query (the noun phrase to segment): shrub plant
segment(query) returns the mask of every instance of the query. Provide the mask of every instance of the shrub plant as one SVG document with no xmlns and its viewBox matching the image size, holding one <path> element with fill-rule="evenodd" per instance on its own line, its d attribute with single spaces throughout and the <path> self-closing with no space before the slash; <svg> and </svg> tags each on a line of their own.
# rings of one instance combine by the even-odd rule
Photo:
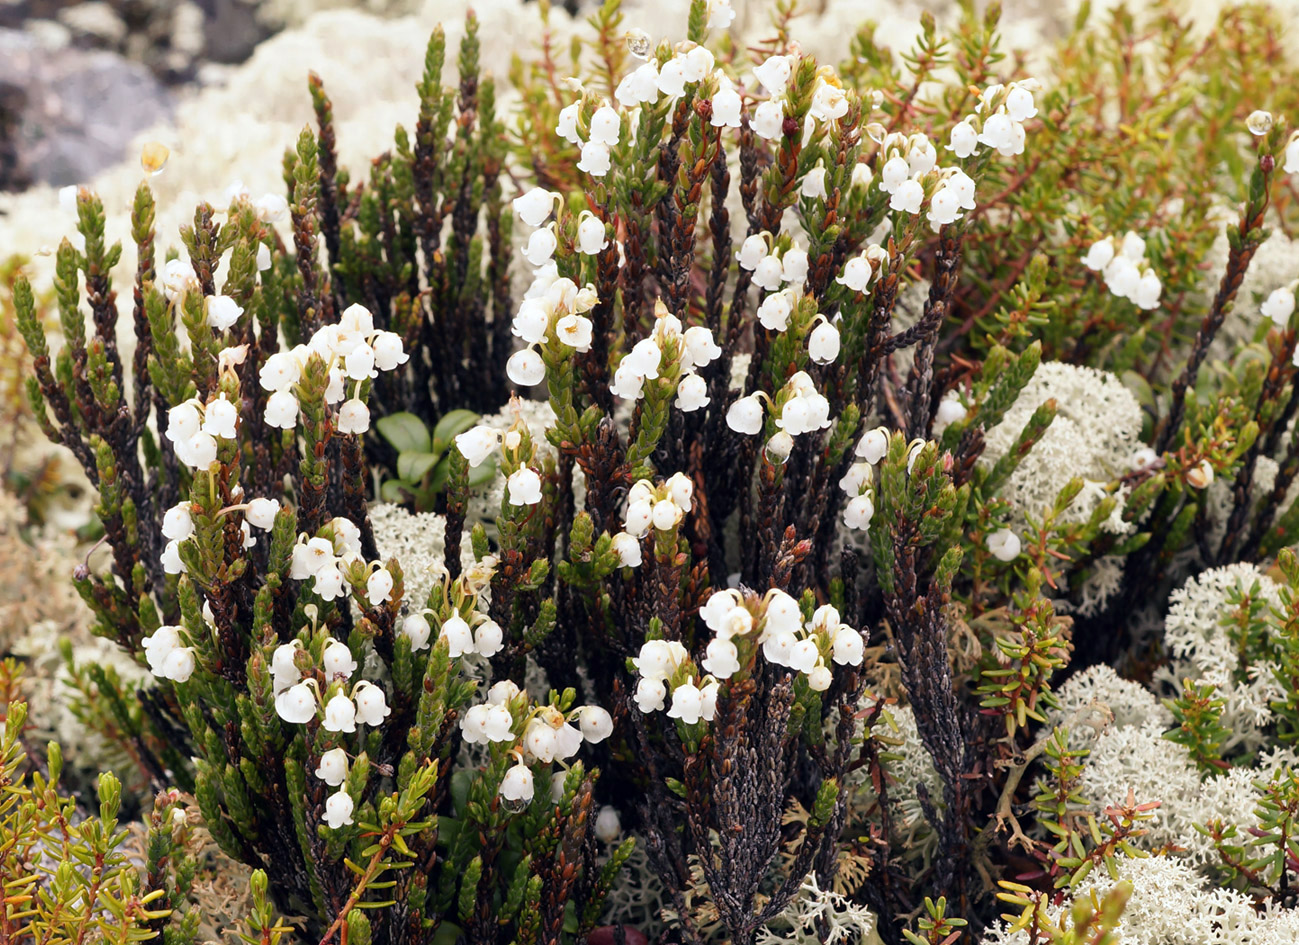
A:
<svg viewBox="0 0 1299 945">
<path fill-rule="evenodd" d="M 695 0 L 680 44 L 628 29 L 609 0 L 565 58 L 548 39 L 515 63 L 510 96 L 481 74 L 472 15 L 449 88 L 442 32 L 429 42 L 417 118 L 360 177 L 337 165 L 331 101 L 318 78 L 308 84 L 317 119 L 284 157 L 285 192 L 199 206 L 176 251 L 161 251 L 147 180 L 132 206 L 137 275 L 120 314 L 100 199 L 78 193 L 79 239 L 58 247 L 54 292 L 62 341 L 52 350 L 31 286 L 16 279 L 12 302 L 35 367 L 27 391 L 41 429 L 77 457 L 94 484 L 111 566 L 74 575 L 97 626 L 156 678 L 137 693 L 106 671 L 79 670 L 80 688 L 160 791 L 189 790 L 215 843 L 262 874 L 277 909 L 303 918 L 303 937 L 324 943 L 707 941 L 1065 942 L 1156 941 L 1154 897 L 1176 881 L 1207 928 L 1293 929 L 1295 646 L 1296 321 L 1293 248 L 1296 78 L 1266 8 L 1230 9 L 1203 41 L 1166 5 L 1080 18 L 1038 77 L 1000 47 L 997 10 L 965 10 L 948 34 L 926 17 L 912 49 L 896 57 L 863 25 L 839 70 L 800 52 L 793 4 L 778 3 L 766 41 L 748 50 L 729 40 L 729 0 Z M 373 501 L 398 501 L 439 522 L 441 553 L 385 559 Z M 1250 809 L 1210 812 L 1203 800 L 1224 784 L 1252 785 Z M 150 931 L 188 935 L 180 884 L 170 914 L 141 914 Z M 1170 774 L 1147 793 L 1130 760 Z M 264 939 L 280 929 L 263 899 L 253 920 Z M 1215 900 L 1197 885 L 1213 879 L 1236 888 Z M 118 348 L 118 317 L 128 320 L 135 348 Z"/>
</svg>

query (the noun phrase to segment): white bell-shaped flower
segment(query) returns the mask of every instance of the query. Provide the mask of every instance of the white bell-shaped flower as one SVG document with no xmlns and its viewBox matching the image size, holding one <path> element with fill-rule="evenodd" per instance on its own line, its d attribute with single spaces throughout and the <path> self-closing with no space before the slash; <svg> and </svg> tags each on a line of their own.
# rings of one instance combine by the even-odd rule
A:
<svg viewBox="0 0 1299 945">
<path fill-rule="evenodd" d="M 528 467 L 522 467 L 509 475 L 507 479 L 507 491 L 510 504 L 518 506 L 533 505 L 540 503 L 542 499 L 542 481 L 540 475 L 534 470 Z"/>
<path fill-rule="evenodd" d="M 372 345 L 376 367 L 382 371 L 390 371 L 409 361 L 409 355 L 404 351 L 402 337 L 390 331 L 379 331 L 375 336 Z"/>
<path fill-rule="evenodd" d="M 779 258 L 774 255 L 767 255 L 762 259 L 754 270 L 753 281 L 758 287 L 770 291 L 780 290 L 783 280 L 783 266 Z"/>
<path fill-rule="evenodd" d="M 764 633 L 773 633 L 797 630 L 802 621 L 802 613 L 798 601 L 786 592 L 776 589 L 768 593 L 764 615 Z"/>
<path fill-rule="evenodd" d="M 683 661 L 689 657 L 683 645 L 677 641 L 650 640 L 643 643 L 637 657 L 633 657 L 631 661 L 641 676 L 650 678 L 665 679 L 672 674 Z"/>
<path fill-rule="evenodd" d="M 316 573 L 312 588 L 318 596 L 327 601 L 336 599 L 344 594 L 344 580 L 341 572 L 336 564 L 330 564 Z"/>
<path fill-rule="evenodd" d="M 276 696 L 275 705 L 277 715 L 285 721 L 294 724 L 304 724 L 316 716 L 317 702 L 314 690 L 308 683 L 303 682 L 291 686 Z"/>
<path fill-rule="evenodd" d="M 836 282 L 855 292 L 863 292 L 869 285 L 874 273 L 869 261 L 863 256 L 859 255 L 851 258 L 846 262 L 842 274 L 835 279 Z"/>
<path fill-rule="evenodd" d="M 610 392 L 621 398 L 631 400 L 637 400 L 642 396 L 645 379 L 644 375 L 638 373 L 629 366 L 625 359 L 615 371 L 610 387 Z"/>
<path fill-rule="evenodd" d="M 299 410 L 298 400 L 294 394 L 287 390 L 273 392 L 268 399 L 264 417 L 267 424 L 272 427 L 288 430 L 296 427 Z"/>
<path fill-rule="evenodd" d="M 895 194 L 902 184 L 910 178 L 910 167 L 906 159 L 899 155 L 895 155 L 885 162 L 881 170 L 880 179 L 880 185 L 882 190 L 890 195 Z"/>
<path fill-rule="evenodd" d="M 1278 327 L 1283 329 L 1287 326 L 1296 306 L 1296 298 L 1294 290 L 1288 287 L 1283 287 L 1272 291 L 1262 305 L 1260 310 L 1263 315 L 1271 320 Z"/>
<path fill-rule="evenodd" d="M 348 767 L 348 759 L 344 748 L 338 747 L 325 752 L 321 756 L 319 764 L 315 771 L 316 776 L 330 786 L 337 787 L 341 785 L 347 777 Z"/>
<path fill-rule="evenodd" d="M 967 119 L 962 121 L 953 126 L 951 133 L 947 150 L 952 151 L 957 158 L 964 159 L 969 157 L 977 150 L 978 142 L 978 133 Z"/>
<path fill-rule="evenodd" d="M 935 412 L 935 429 L 944 428 L 951 424 L 964 419 L 968 413 L 967 408 L 953 395 L 942 398 Z"/>
<path fill-rule="evenodd" d="M 347 645 L 341 641 L 335 640 L 327 644 L 322 654 L 322 667 L 328 679 L 338 678 L 349 679 L 358 668 L 358 664 Z"/>
<path fill-rule="evenodd" d="M 727 679 L 741 669 L 738 659 L 738 651 L 736 645 L 729 639 L 715 638 L 706 646 L 706 654 L 701 663 L 703 669 L 712 675 L 720 679 Z"/>
<path fill-rule="evenodd" d="M 746 237 L 736 255 L 740 268 L 750 271 L 754 270 L 767 254 L 767 241 L 764 234 L 759 233 Z"/>
<path fill-rule="evenodd" d="M 228 296 L 222 295 L 215 295 L 207 298 L 206 303 L 207 324 L 217 331 L 225 331 L 232 327 L 243 313 L 243 308 L 237 304 L 236 300 Z"/>
<path fill-rule="evenodd" d="M 682 96 L 687 80 L 687 73 L 691 68 L 682 56 L 678 55 L 661 66 L 658 73 L 657 81 L 658 89 L 661 93 L 670 97 Z"/>
<path fill-rule="evenodd" d="M 595 111 L 590 122 L 590 139 L 601 144 L 611 147 L 618 144 L 620 135 L 620 117 L 618 112 L 613 108 L 607 105 L 603 105 Z"/>
<path fill-rule="evenodd" d="M 823 199 L 827 196 L 826 183 L 826 168 L 819 165 L 808 172 L 804 179 L 800 188 L 800 195 L 805 198 L 812 199 L 818 198 Z"/>
<path fill-rule="evenodd" d="M 181 502 L 169 509 L 164 515 L 162 526 L 162 532 L 165 537 L 171 540 L 181 541 L 190 537 L 194 531 L 189 502 Z"/>
<path fill-rule="evenodd" d="M 1037 111 L 1032 92 L 1020 85 L 1016 84 L 1011 87 L 1005 102 L 1007 112 L 1011 119 L 1017 122 L 1022 122 L 1035 116 Z"/>
<path fill-rule="evenodd" d="M 621 80 L 615 91 L 615 98 L 622 107 L 630 108 L 646 103 L 654 103 L 660 94 L 658 81 L 659 75 L 657 63 L 652 60 L 646 62 Z"/>
<path fill-rule="evenodd" d="M 693 326 L 685 330 L 682 336 L 683 355 L 691 370 L 705 367 L 721 356 L 722 352 L 721 347 L 715 343 L 711 330 L 704 326 Z"/>
<path fill-rule="evenodd" d="M 486 619 L 476 627 L 474 633 L 474 649 L 481 655 L 489 658 L 497 654 L 503 647 L 503 630 L 495 620 Z"/>
<path fill-rule="evenodd" d="M 677 396 L 674 402 L 675 406 L 684 412 L 692 412 L 706 406 L 710 401 L 707 389 L 707 385 L 703 378 L 696 374 L 688 374 L 680 379 L 677 390 Z"/>
<path fill-rule="evenodd" d="M 540 226 L 550 215 L 557 203 L 561 199 L 559 194 L 537 186 L 513 200 L 513 207 L 515 211 L 525 224 L 535 227 Z"/>
<path fill-rule="evenodd" d="M 741 97 L 728 81 L 712 98 L 712 113 L 710 122 L 713 127 L 728 127 L 737 128 L 741 126 L 742 116 L 742 102 Z"/>
<path fill-rule="evenodd" d="M 200 432 L 186 440 L 176 444 L 176 452 L 177 458 L 190 467 L 196 469 L 206 469 L 216 461 L 218 448 L 215 438 L 207 432 Z"/>
<path fill-rule="evenodd" d="M 773 55 L 753 69 L 753 76 L 770 96 L 778 97 L 783 95 L 792 75 L 792 63 L 790 57 L 785 55 Z"/>
<path fill-rule="evenodd" d="M 1141 276 L 1132 294 L 1132 301 L 1144 310 L 1151 310 L 1158 307 L 1162 289 L 1161 282 L 1153 270 L 1147 269 Z"/>
<path fill-rule="evenodd" d="M 893 193 L 890 199 L 889 206 L 894 211 L 914 214 L 919 212 L 922 206 L 924 198 L 924 191 L 922 185 L 914 180 L 906 180 Z"/>
<path fill-rule="evenodd" d="M 832 638 L 833 660 L 836 664 L 857 666 L 862 664 L 864 653 L 864 640 L 861 634 L 853 628 L 846 625 L 841 625 L 836 629 Z"/>
<path fill-rule="evenodd" d="M 325 704 L 323 726 L 327 731 L 349 733 L 355 732 L 356 723 L 356 706 L 350 698 L 342 693 L 337 693 Z"/>
<path fill-rule="evenodd" d="M 160 558 L 165 574 L 179 574 L 187 572 L 187 568 L 179 554 L 179 540 L 170 540 L 165 546 Z"/>
<path fill-rule="evenodd" d="M 701 720 L 703 709 L 703 695 L 700 689 L 690 681 L 674 689 L 672 695 L 672 703 L 667 713 L 668 717 L 679 719 L 687 724 L 695 724 Z"/>
<path fill-rule="evenodd" d="M 750 126 L 754 133 L 767 140 L 775 140 L 783 134 L 784 121 L 785 117 L 782 102 L 769 100 L 761 103 L 756 107 L 750 119 Z"/>
<path fill-rule="evenodd" d="M 410 640 L 411 649 L 416 652 L 428 648 L 430 644 L 431 628 L 426 618 L 421 614 L 410 614 L 402 621 L 399 632 Z"/>
<path fill-rule="evenodd" d="M 661 531 L 665 531 L 675 527 L 681 520 L 683 516 L 682 510 L 668 498 L 654 503 L 652 510 L 652 522 L 655 528 Z"/>
<path fill-rule="evenodd" d="M 767 634 L 763 640 L 763 654 L 765 659 L 776 665 L 789 666 L 792 651 L 798 640 L 793 631 L 787 630 Z"/>
<path fill-rule="evenodd" d="M 557 246 L 557 239 L 552 227 L 546 226 L 533 231 L 527 243 L 522 252 L 527 262 L 535 267 L 543 266 L 552 259 Z"/>
<path fill-rule="evenodd" d="M 532 771 L 520 761 L 507 770 L 501 782 L 499 793 L 506 800 L 526 803 L 532 801 L 534 794 L 534 780 Z"/>
<path fill-rule="evenodd" d="M 738 592 L 730 589 L 715 591 L 700 609 L 698 614 L 708 628 L 716 632 L 721 632 L 728 615 L 741 606 L 741 600 Z"/>
<path fill-rule="evenodd" d="M 956 191 L 947 186 L 942 186 L 935 193 L 931 199 L 927 219 L 935 226 L 941 226 L 953 223 L 960 218 L 960 196 Z"/>
<path fill-rule="evenodd" d="M 1008 529 L 1001 529 L 988 535 L 985 542 L 990 553 L 1000 561 L 1007 562 L 1014 560 L 1021 552 L 1021 542 L 1019 537 L 1012 531 Z"/>
<path fill-rule="evenodd" d="M 618 555 L 620 567 L 639 567 L 642 563 L 642 554 L 639 540 L 628 532 L 622 531 L 612 536 L 611 543 L 611 548 Z"/>
<path fill-rule="evenodd" d="M 617 810 L 611 806 L 605 805 L 599 811 L 595 822 L 594 831 L 596 838 L 602 842 L 608 844 L 617 841 L 621 834 L 621 824 L 619 815 Z"/>
<path fill-rule="evenodd" d="M 594 141 L 588 141 L 582 146 L 581 157 L 576 168 L 596 177 L 606 176 L 611 167 L 610 150 L 607 145 Z"/>
<path fill-rule="evenodd" d="M 331 795 L 326 801 L 325 820 L 330 829 L 339 829 L 344 826 L 354 824 L 353 818 L 354 804 L 353 800 L 345 790 L 341 790 Z"/>
<path fill-rule="evenodd" d="M 726 29 L 730 27 L 736 17 L 736 12 L 732 6 L 732 0 L 708 0 L 707 8 L 708 14 L 706 29 Z"/>
<path fill-rule="evenodd" d="M 595 705 L 587 705 L 580 708 L 578 712 L 578 723 L 582 736 L 586 741 L 594 744 L 602 742 L 613 733 L 614 725 L 612 717 L 608 711 L 602 707 Z"/>
<path fill-rule="evenodd" d="M 806 638 L 795 643 L 790 652 L 789 659 L 790 667 L 800 672 L 810 673 L 820 659 L 820 654 L 816 639 Z"/>
<path fill-rule="evenodd" d="M 379 726 L 391 713 L 391 708 L 387 705 L 385 691 L 380 687 L 367 681 L 361 681 L 353 690 L 353 698 L 355 705 L 355 718 L 357 722 L 371 726 Z"/>
<path fill-rule="evenodd" d="M 639 539 L 647 532 L 653 520 L 653 503 L 646 500 L 629 502 L 624 517 L 624 529 L 631 537 Z"/>
<path fill-rule="evenodd" d="M 337 426 L 338 432 L 346 434 L 362 434 L 368 431 L 370 427 L 370 412 L 368 406 L 359 399 L 354 398 L 346 401 L 339 409 Z"/>
<path fill-rule="evenodd" d="M 813 667 L 807 674 L 808 687 L 813 691 L 820 692 L 828 690 L 833 680 L 832 674 L 827 666 L 822 662 Z"/>
<path fill-rule="evenodd" d="M 440 637 L 447 638 L 449 649 L 449 655 L 453 658 L 460 657 L 473 651 L 473 636 L 468 623 L 456 612 L 441 624 Z"/>
<path fill-rule="evenodd" d="M 454 440 L 456 446 L 471 467 L 476 468 L 492 455 L 499 443 L 499 433 L 492 428 L 482 425 L 477 425 L 469 430 L 457 435 Z"/>
<path fill-rule="evenodd" d="M 1115 248 L 1112 238 L 1106 237 L 1091 244 L 1086 255 L 1082 259 L 1083 264 L 1090 270 L 1099 272 L 1104 270 L 1115 257 Z"/>
<path fill-rule="evenodd" d="M 385 568 L 379 568 L 370 575 L 367 581 L 367 598 L 371 604 L 376 606 L 388 601 L 393 587 L 393 577 Z"/>
<path fill-rule="evenodd" d="M 841 344 L 840 334 L 837 328 L 827 320 L 822 320 L 810 333 L 808 339 L 808 347 L 809 355 L 814 362 L 820 364 L 827 364 L 836 360 L 840 352 Z"/>
<path fill-rule="evenodd" d="M 249 501 L 244 512 L 245 520 L 253 526 L 263 530 L 269 530 L 273 528 L 277 516 L 280 509 L 280 501 L 275 499 L 260 497 Z"/>
<path fill-rule="evenodd" d="M 588 213 L 584 215 L 578 227 L 578 247 L 580 252 L 587 255 L 594 255 L 600 252 L 608 245 L 605 224 L 600 218 Z"/>
<path fill-rule="evenodd" d="M 739 399 L 728 409 L 726 420 L 728 427 L 735 432 L 748 435 L 755 435 L 761 431 L 764 418 L 764 408 L 757 393 Z"/>
<path fill-rule="evenodd" d="M 581 139 L 578 130 L 578 121 L 581 106 L 581 102 L 574 102 L 560 110 L 557 122 L 556 133 L 566 141 L 574 145 L 580 145 Z"/>
</svg>

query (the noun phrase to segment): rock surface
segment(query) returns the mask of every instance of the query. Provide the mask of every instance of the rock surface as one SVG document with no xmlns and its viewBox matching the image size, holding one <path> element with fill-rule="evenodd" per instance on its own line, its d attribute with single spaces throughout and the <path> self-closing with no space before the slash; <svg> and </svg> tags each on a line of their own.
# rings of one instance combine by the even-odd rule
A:
<svg viewBox="0 0 1299 945">
<path fill-rule="evenodd" d="M 0 189 L 13 189 L 38 180 L 56 187 L 85 181 L 125 157 L 132 139 L 145 129 L 169 119 L 173 109 L 172 94 L 144 67 L 107 50 L 85 50 L 66 45 L 53 48 L 32 33 L 0 29 L 0 172 Z"/>
</svg>

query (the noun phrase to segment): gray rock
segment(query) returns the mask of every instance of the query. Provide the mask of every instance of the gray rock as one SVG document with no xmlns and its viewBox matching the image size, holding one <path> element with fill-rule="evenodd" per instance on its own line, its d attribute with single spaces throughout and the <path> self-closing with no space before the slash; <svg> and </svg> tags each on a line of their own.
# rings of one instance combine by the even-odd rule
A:
<svg viewBox="0 0 1299 945">
<path fill-rule="evenodd" d="M 85 182 L 98 171 L 125 158 L 135 135 L 170 117 L 173 106 L 171 93 L 143 66 L 106 50 L 50 49 L 31 34 L 10 30 L 0 30 L 0 87 L 12 87 L 5 100 L 17 114 L 1 137 L 11 144 L 16 179 L 25 177 L 57 186 Z"/>
<path fill-rule="evenodd" d="M 205 57 L 209 60 L 221 63 L 238 63 L 247 58 L 259 42 L 270 33 L 258 18 L 257 4 L 239 0 L 207 0 L 204 4 L 208 17 L 205 29 Z"/>
</svg>

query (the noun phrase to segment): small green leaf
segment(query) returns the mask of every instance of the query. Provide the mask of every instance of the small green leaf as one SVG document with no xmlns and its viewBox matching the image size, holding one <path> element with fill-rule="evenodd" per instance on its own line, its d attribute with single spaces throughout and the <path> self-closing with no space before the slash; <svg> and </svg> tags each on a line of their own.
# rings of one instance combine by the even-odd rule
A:
<svg viewBox="0 0 1299 945">
<path fill-rule="evenodd" d="M 466 409 L 458 409 L 450 412 L 441 418 L 434 429 L 432 449 L 436 453 L 441 454 L 449 448 L 454 437 L 459 434 L 473 427 L 479 421 L 479 414 Z"/>
<path fill-rule="evenodd" d="M 400 412 L 385 416 L 376 421 L 376 429 L 388 442 L 400 452 L 428 453 L 432 448 L 432 442 L 427 428 L 419 418 L 408 412 Z"/>
<path fill-rule="evenodd" d="M 418 483 L 422 481 L 427 472 L 437 464 L 440 458 L 439 453 L 433 452 L 404 451 L 399 454 L 397 462 L 397 473 L 399 478 L 408 483 Z"/>
</svg>

